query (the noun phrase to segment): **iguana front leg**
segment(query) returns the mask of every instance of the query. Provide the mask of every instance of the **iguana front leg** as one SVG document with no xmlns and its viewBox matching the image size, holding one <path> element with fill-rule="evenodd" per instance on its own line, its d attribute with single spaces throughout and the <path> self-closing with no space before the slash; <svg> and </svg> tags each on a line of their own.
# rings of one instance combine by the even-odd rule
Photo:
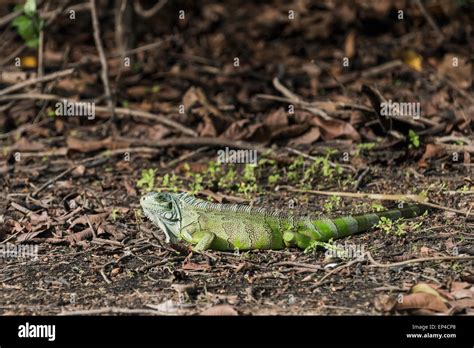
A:
<svg viewBox="0 0 474 348">
<path fill-rule="evenodd" d="M 194 233 L 192 237 L 192 243 L 195 244 L 193 248 L 192 247 L 193 251 L 201 252 L 206 250 L 209 249 L 216 236 L 214 233 L 206 231 L 199 231 L 195 233 Z"/>
<path fill-rule="evenodd" d="M 299 232 L 285 231 L 283 235 L 283 239 L 286 246 L 289 247 L 294 247 L 296 246 L 302 249 L 304 249 L 308 248 L 311 244 L 311 238 Z"/>
</svg>

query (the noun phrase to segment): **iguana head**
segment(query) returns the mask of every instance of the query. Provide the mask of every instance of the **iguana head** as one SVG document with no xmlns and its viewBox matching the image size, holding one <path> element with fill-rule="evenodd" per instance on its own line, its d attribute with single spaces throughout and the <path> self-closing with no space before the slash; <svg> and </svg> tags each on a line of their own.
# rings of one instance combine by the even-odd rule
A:
<svg viewBox="0 0 474 348">
<path fill-rule="evenodd" d="M 145 214 L 152 222 L 163 230 L 166 236 L 166 242 L 180 240 L 179 232 L 181 227 L 181 212 L 178 195 L 170 193 L 161 193 L 153 192 L 147 194 L 141 198 L 140 203 Z"/>
</svg>

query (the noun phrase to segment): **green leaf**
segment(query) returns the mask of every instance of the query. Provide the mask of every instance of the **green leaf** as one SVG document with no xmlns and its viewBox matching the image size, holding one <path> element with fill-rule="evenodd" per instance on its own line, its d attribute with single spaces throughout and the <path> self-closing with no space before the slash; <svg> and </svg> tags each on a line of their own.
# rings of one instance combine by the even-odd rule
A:
<svg viewBox="0 0 474 348">
<path fill-rule="evenodd" d="M 24 12 L 29 16 L 33 16 L 36 12 L 36 0 L 27 0 L 24 7 Z"/>
<path fill-rule="evenodd" d="M 39 38 L 35 37 L 30 39 L 25 42 L 28 47 L 33 48 L 38 48 L 39 46 Z"/>
<path fill-rule="evenodd" d="M 17 17 L 12 21 L 12 25 L 18 29 L 20 32 L 20 30 L 24 30 L 24 28 L 31 26 L 31 19 L 26 16 L 22 15 L 21 15 Z"/>
</svg>

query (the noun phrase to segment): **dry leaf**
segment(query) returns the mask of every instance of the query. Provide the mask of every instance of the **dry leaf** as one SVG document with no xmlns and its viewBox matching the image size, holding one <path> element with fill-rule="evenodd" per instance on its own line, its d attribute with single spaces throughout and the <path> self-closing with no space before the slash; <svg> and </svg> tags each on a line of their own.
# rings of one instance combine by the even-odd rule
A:
<svg viewBox="0 0 474 348">
<path fill-rule="evenodd" d="M 470 288 L 471 286 L 471 284 L 467 282 L 460 282 L 454 281 L 451 283 L 450 290 L 453 292 L 458 290 Z"/>
<path fill-rule="evenodd" d="M 49 220 L 49 217 L 46 211 L 44 211 L 40 214 L 42 215 L 35 214 L 31 214 L 29 215 L 30 221 L 32 225 L 36 225 L 47 221 Z"/>
<path fill-rule="evenodd" d="M 200 315 L 207 316 L 238 316 L 239 314 L 232 306 L 225 304 L 222 305 L 217 305 L 207 309 L 200 313 Z"/>
<path fill-rule="evenodd" d="M 395 306 L 397 302 L 397 300 L 389 295 L 383 294 L 376 297 L 375 296 L 374 303 L 375 309 L 381 312 L 387 312 L 392 311 Z"/>
<path fill-rule="evenodd" d="M 207 264 L 200 264 L 191 262 L 187 262 L 183 264 L 182 269 L 185 270 L 192 270 L 197 271 L 204 270 L 209 270 L 211 267 Z"/>
<path fill-rule="evenodd" d="M 67 236 L 63 239 L 68 241 L 72 244 L 76 244 L 81 241 L 91 238 L 93 236 L 92 229 L 89 227 L 79 232 Z"/>
<path fill-rule="evenodd" d="M 355 55 L 356 51 L 355 42 L 356 34 L 354 30 L 351 30 L 347 36 L 346 36 L 344 44 L 344 49 L 345 57 L 349 58 L 353 58 Z"/>
<path fill-rule="evenodd" d="M 434 254 L 435 250 L 424 246 L 420 248 L 420 255 L 424 257 L 430 256 Z"/>
<path fill-rule="evenodd" d="M 147 304 L 147 307 L 154 309 L 161 312 L 171 314 L 176 313 L 180 311 L 180 307 L 175 302 L 171 300 L 167 300 L 167 301 L 161 303 L 157 305 L 151 304 Z"/>
<path fill-rule="evenodd" d="M 41 231 L 31 232 L 21 234 L 17 236 L 16 241 L 18 243 L 22 243 L 22 242 L 30 240 L 40 234 L 46 231 L 44 230 Z"/>
<path fill-rule="evenodd" d="M 88 220 L 93 226 L 100 225 L 109 215 L 108 211 L 107 213 L 102 213 L 90 215 L 84 215 L 74 220 L 69 228 L 72 228 L 78 224 L 81 224 L 88 225 Z"/>
<path fill-rule="evenodd" d="M 451 293 L 451 294 L 455 300 L 463 299 L 468 298 L 474 298 L 474 291 L 472 291 L 469 289 L 463 289 L 452 292 Z"/>
<path fill-rule="evenodd" d="M 319 139 L 321 134 L 321 133 L 318 127 L 312 127 L 309 131 L 298 137 L 291 140 L 289 144 L 290 146 L 297 145 L 308 145 L 313 143 Z"/>
<path fill-rule="evenodd" d="M 22 136 L 11 148 L 11 150 L 28 152 L 41 151 L 45 150 L 45 147 L 43 143 L 36 141 L 31 141 L 23 137 Z"/>
<path fill-rule="evenodd" d="M 441 156 L 439 155 L 443 155 L 447 152 L 444 146 L 432 144 L 428 144 L 426 147 L 425 152 L 422 157 L 418 162 L 418 166 L 422 168 L 427 168 L 428 166 L 427 160 L 433 158 Z"/>
<path fill-rule="evenodd" d="M 467 88 L 471 85 L 472 81 L 472 64 L 468 62 L 466 58 L 453 54 L 449 53 L 444 56 L 443 60 L 438 67 L 438 72 L 443 75 L 447 77 L 454 82 L 461 88 Z"/>
<path fill-rule="evenodd" d="M 95 151 L 102 149 L 109 149 L 124 148 L 129 146 L 130 144 L 129 142 L 121 140 L 119 141 L 115 140 L 110 137 L 104 139 L 98 140 L 92 140 L 80 139 L 70 136 L 67 139 L 67 145 L 69 149 L 74 150 L 85 153 Z"/>
<path fill-rule="evenodd" d="M 343 137 L 347 137 L 357 142 L 360 141 L 360 136 L 353 126 L 349 123 L 337 120 L 324 120 L 316 116 L 309 122 L 313 125 L 319 127 L 322 135 L 323 140 L 330 140 L 336 138 Z"/>
<path fill-rule="evenodd" d="M 28 68 L 26 69 L 32 68 L 36 68 L 37 66 L 37 60 L 36 56 L 26 56 L 21 58 L 21 64 L 22 68 Z"/>
<path fill-rule="evenodd" d="M 415 51 L 408 49 L 409 50 L 404 50 L 401 54 L 402 60 L 405 64 L 414 70 L 420 72 L 422 71 L 422 64 L 423 60 L 422 56 L 415 52 Z"/>
<path fill-rule="evenodd" d="M 462 299 L 454 301 L 449 302 L 452 307 L 451 312 L 452 313 L 458 313 L 470 308 L 474 308 L 474 299 L 470 298 L 464 298 L 466 299 Z"/>
<path fill-rule="evenodd" d="M 78 165 L 71 173 L 73 177 L 79 177 L 83 176 L 86 170 L 86 167 L 83 165 Z"/>
<path fill-rule="evenodd" d="M 420 292 L 421 293 L 415 293 L 403 296 L 403 299 L 401 303 L 397 302 L 395 308 L 396 310 L 415 309 L 427 309 L 432 310 L 438 312 L 447 313 L 448 309 L 447 305 L 437 296 L 432 294 Z"/>
<path fill-rule="evenodd" d="M 433 295 L 437 297 L 441 300 L 445 302 L 446 302 L 446 299 L 442 297 L 440 293 L 431 286 L 428 284 L 424 283 L 420 283 L 415 285 L 411 288 L 410 292 L 414 294 L 417 293 L 424 293 Z"/>
<path fill-rule="evenodd" d="M 147 86 L 133 86 L 131 87 L 126 89 L 126 93 L 129 97 L 134 98 L 139 98 L 145 96 L 150 90 L 151 89 Z"/>
</svg>

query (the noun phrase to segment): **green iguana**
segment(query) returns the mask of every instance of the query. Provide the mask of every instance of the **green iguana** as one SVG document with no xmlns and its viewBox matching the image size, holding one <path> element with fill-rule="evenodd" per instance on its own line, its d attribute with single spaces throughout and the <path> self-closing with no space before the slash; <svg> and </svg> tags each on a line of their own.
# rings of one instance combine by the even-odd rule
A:
<svg viewBox="0 0 474 348">
<path fill-rule="evenodd" d="M 428 209 L 422 205 L 413 205 L 398 209 L 362 215 L 341 217 L 333 219 L 319 219 L 313 220 L 302 217 L 296 217 L 276 210 L 272 211 L 262 208 L 251 207 L 246 205 L 213 203 L 198 199 L 185 193 L 159 193 L 153 192 L 142 197 L 140 202 L 146 216 L 156 225 L 162 229 L 166 236 L 166 242 L 184 240 L 193 245 L 193 250 L 202 251 L 207 249 L 222 250 L 281 249 L 287 247 L 297 247 L 305 249 L 311 246 L 316 242 L 325 242 L 366 231 L 377 224 L 382 216 L 392 220 L 420 216 Z"/>
</svg>

